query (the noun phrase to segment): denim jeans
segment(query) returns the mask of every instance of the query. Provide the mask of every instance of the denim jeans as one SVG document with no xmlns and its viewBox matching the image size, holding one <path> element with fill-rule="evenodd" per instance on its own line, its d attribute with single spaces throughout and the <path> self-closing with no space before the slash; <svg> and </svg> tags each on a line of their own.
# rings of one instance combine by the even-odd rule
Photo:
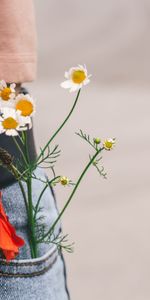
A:
<svg viewBox="0 0 150 300">
<path fill-rule="evenodd" d="M 21 236 L 25 241 L 25 246 L 21 248 L 19 254 L 16 259 L 8 263 L 7 263 L 5 259 L 0 258 L 0 300 L 27 300 L 31 299 L 40 300 L 68 300 L 69 298 L 66 282 L 66 272 L 63 257 L 58 251 L 55 245 L 51 244 L 39 244 L 38 251 L 38 258 L 34 259 L 31 258 L 30 250 L 27 233 L 27 218 L 25 204 L 18 183 L 15 183 L 2 190 L 3 196 L 3 205 L 11 223 L 17 231 L 17 234 Z M 44 222 L 47 226 L 48 229 L 56 218 L 58 214 L 54 197 L 51 189 L 47 188 L 43 195 L 41 202 L 42 210 L 42 217 L 44 214 Z M 33 181 L 33 203 L 36 204 L 38 198 L 44 186 L 43 182 L 35 179 Z M 38 168 L 35 173 L 38 178 L 45 181 L 45 175 Z M 60 223 L 55 230 L 56 236 L 60 231 Z"/>
</svg>

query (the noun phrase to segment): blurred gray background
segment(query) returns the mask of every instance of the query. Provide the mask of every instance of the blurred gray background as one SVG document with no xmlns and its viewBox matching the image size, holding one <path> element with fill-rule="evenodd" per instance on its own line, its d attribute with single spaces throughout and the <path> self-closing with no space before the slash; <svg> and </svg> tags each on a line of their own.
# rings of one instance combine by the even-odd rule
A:
<svg viewBox="0 0 150 300">
<path fill-rule="evenodd" d="M 37 17 L 39 64 L 37 81 L 29 86 L 33 94 L 37 99 L 37 113 L 35 117 L 35 132 L 38 147 L 43 145 L 63 119 L 71 107 L 75 96 L 60 88 L 60 82 L 64 80 L 64 71 L 73 66 L 85 63 L 92 76 L 91 83 L 82 91 L 80 100 L 72 118 L 66 126 L 63 133 L 58 136 L 55 142 L 60 144 L 62 155 L 57 164 L 56 169 L 59 174 L 63 174 L 76 181 L 85 164 L 88 160 L 89 148 L 73 133 L 81 128 L 92 135 L 103 138 L 110 137 L 117 137 L 117 147 L 111 152 L 105 152 L 103 156 L 103 164 L 108 174 L 108 180 L 101 179 L 93 167 L 91 169 L 82 183 L 70 207 L 63 218 L 63 232 L 69 234 L 69 240 L 75 242 L 74 254 L 65 254 L 68 273 L 68 282 L 72 300 L 150 300 L 150 294 L 150 166 L 150 89 L 149 85 L 150 77 L 150 0 L 105 0 L 81 1 L 64 0 L 47 1 L 36 0 L 35 4 Z M 65 202 L 71 188 L 56 187 L 56 192 L 58 204 L 60 209 Z"/>
</svg>

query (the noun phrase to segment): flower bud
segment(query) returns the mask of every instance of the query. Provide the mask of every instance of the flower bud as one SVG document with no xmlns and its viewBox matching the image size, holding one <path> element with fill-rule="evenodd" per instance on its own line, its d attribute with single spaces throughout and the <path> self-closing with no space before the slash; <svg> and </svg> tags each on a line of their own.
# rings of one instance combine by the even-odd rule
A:
<svg viewBox="0 0 150 300">
<path fill-rule="evenodd" d="M 101 139 L 97 137 L 98 138 L 94 138 L 94 143 L 98 145 L 99 143 L 100 145 Z"/>
<path fill-rule="evenodd" d="M 98 165 L 98 161 L 96 160 L 94 160 L 93 163 L 94 166 L 97 166 Z"/>
</svg>

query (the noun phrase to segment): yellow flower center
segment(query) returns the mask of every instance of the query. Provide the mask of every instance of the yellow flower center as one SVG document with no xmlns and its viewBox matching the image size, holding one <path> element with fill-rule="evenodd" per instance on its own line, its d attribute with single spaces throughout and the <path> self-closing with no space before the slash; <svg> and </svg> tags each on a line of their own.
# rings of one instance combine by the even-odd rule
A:
<svg viewBox="0 0 150 300">
<path fill-rule="evenodd" d="M 68 185 L 69 183 L 69 179 L 67 177 L 63 176 L 60 178 L 60 183 L 63 185 Z"/>
<path fill-rule="evenodd" d="M 20 99 L 16 105 L 16 110 L 20 110 L 21 111 L 21 115 L 24 116 L 30 116 L 33 111 L 33 104 L 29 101 L 25 99 Z"/>
<path fill-rule="evenodd" d="M 8 101 L 10 97 L 11 92 L 12 94 L 11 88 L 7 87 L 3 89 L 0 93 L 1 98 L 5 101 Z"/>
<path fill-rule="evenodd" d="M 2 123 L 2 124 L 5 130 L 6 129 L 16 129 L 17 125 L 18 127 L 18 122 L 13 118 L 11 117 L 9 117 L 5 119 Z"/>
<path fill-rule="evenodd" d="M 74 72 L 73 70 L 72 77 L 72 81 L 77 84 L 79 84 L 83 82 L 86 78 L 86 75 L 84 71 L 82 70 L 75 70 Z"/>
<path fill-rule="evenodd" d="M 106 140 L 104 143 L 104 148 L 108 150 L 111 150 L 112 149 L 115 142 L 113 141 Z"/>
</svg>

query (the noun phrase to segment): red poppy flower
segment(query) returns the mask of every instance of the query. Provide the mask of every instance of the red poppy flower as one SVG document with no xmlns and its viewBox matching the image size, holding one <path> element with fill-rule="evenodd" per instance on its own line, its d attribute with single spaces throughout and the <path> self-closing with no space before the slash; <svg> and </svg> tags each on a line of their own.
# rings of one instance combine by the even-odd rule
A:
<svg viewBox="0 0 150 300">
<path fill-rule="evenodd" d="M 8 218 L 5 213 L 2 203 L 2 192 L 0 192 L 0 249 L 3 253 L 6 258 L 7 262 L 8 261 L 15 258 L 15 257 L 19 252 L 19 247 L 25 246 L 24 245 L 25 243 L 23 239 L 18 236 L 17 236 L 16 232 L 14 228 L 10 223 Z"/>
</svg>

